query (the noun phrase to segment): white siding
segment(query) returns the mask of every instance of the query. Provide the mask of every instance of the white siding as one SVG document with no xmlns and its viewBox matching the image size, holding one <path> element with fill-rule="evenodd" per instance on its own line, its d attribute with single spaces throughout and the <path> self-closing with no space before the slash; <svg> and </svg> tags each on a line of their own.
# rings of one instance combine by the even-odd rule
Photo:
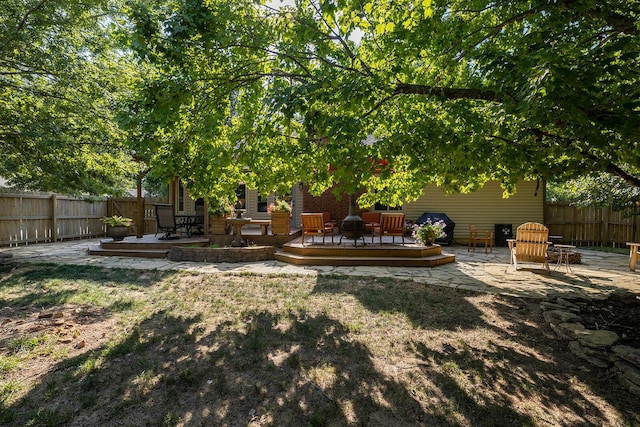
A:
<svg viewBox="0 0 640 427">
<path fill-rule="evenodd" d="M 469 235 L 468 230 L 469 224 L 474 224 L 480 229 L 486 229 L 493 230 L 495 224 L 512 224 L 514 233 L 517 226 L 525 222 L 543 222 L 544 212 L 544 193 L 542 183 L 536 194 L 536 181 L 519 181 L 516 194 L 506 199 L 501 196 L 503 192 L 498 182 L 489 182 L 481 189 L 475 192 L 467 194 L 455 194 L 447 195 L 435 185 L 431 185 L 426 188 L 424 194 L 416 201 L 404 205 L 404 211 L 408 220 L 416 220 L 423 212 L 443 212 L 456 223 L 454 234 L 454 242 L 466 244 Z"/>
</svg>

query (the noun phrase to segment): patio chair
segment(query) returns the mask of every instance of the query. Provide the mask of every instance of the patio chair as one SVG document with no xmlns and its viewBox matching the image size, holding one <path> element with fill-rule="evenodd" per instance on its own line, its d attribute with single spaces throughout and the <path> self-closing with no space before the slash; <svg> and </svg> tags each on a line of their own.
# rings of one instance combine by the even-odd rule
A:
<svg viewBox="0 0 640 427">
<path fill-rule="evenodd" d="M 484 245 L 485 253 L 487 253 L 488 248 L 492 254 L 492 252 L 495 239 L 494 238 L 494 230 L 478 230 L 476 226 L 470 223 L 469 225 L 468 253 L 472 247 L 474 252 L 478 243 L 482 243 Z"/>
<path fill-rule="evenodd" d="M 518 270 L 518 263 L 526 262 L 541 263 L 546 271 L 550 273 L 547 250 L 550 244 L 548 240 L 549 230 L 543 224 L 529 222 L 521 225 L 517 228 L 515 241 L 510 241 L 511 255 L 512 261 L 516 270 Z"/>
<path fill-rule="evenodd" d="M 173 207 L 172 205 L 155 205 L 155 209 L 157 224 L 157 230 L 155 236 L 157 236 L 158 232 L 164 231 L 165 232 L 164 236 L 160 237 L 159 240 L 164 240 L 179 239 L 179 236 L 175 235 L 177 228 Z"/>
<path fill-rule="evenodd" d="M 360 215 L 365 225 L 365 231 L 368 235 L 369 233 L 373 235 L 374 228 L 380 225 L 380 212 L 362 212 Z"/>
<path fill-rule="evenodd" d="M 373 228 L 372 239 L 372 244 L 376 233 L 380 236 L 380 244 L 382 244 L 382 236 L 392 236 L 392 243 L 395 243 L 395 236 L 399 236 L 402 237 L 402 245 L 405 245 L 404 236 L 405 214 L 401 213 L 381 213 L 380 222 L 379 226 Z"/>
<path fill-rule="evenodd" d="M 323 221 L 326 229 L 328 230 L 330 229 L 331 234 L 334 234 L 336 223 L 336 221 L 331 219 L 331 213 L 327 211 L 326 211 L 324 212 L 323 213 Z"/>
<path fill-rule="evenodd" d="M 302 227 L 302 244 L 304 245 L 305 236 L 312 236 L 312 243 L 315 236 L 323 236 L 323 245 L 325 242 L 325 236 L 330 233 L 332 245 L 334 241 L 333 235 L 334 225 L 326 226 L 323 213 L 301 213 Z"/>
</svg>

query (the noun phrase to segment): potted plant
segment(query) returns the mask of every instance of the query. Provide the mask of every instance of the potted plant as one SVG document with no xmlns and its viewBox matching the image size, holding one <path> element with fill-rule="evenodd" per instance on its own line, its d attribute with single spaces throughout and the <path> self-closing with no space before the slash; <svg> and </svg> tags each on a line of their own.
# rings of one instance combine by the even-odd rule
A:
<svg viewBox="0 0 640 427">
<path fill-rule="evenodd" d="M 437 238 L 441 238 L 445 237 L 444 229 L 446 224 L 443 220 L 433 221 L 427 219 L 426 223 L 413 225 L 413 229 L 412 236 L 418 244 L 425 246 L 429 246 L 433 244 Z"/>
<path fill-rule="evenodd" d="M 290 230 L 291 206 L 284 200 L 280 199 L 276 199 L 276 201 L 269 205 L 267 210 L 270 215 L 271 219 L 272 235 L 288 235 Z"/>
<path fill-rule="evenodd" d="M 125 238 L 128 233 L 128 227 L 133 224 L 133 219 L 117 215 L 112 216 L 103 218 L 103 222 L 109 227 L 109 233 L 110 237 L 112 237 L 114 241 L 121 241 Z"/>
<path fill-rule="evenodd" d="M 229 228 L 226 221 L 233 213 L 233 205 L 224 200 L 216 204 L 209 205 L 209 234 L 216 235 L 224 235 L 228 234 Z"/>
</svg>

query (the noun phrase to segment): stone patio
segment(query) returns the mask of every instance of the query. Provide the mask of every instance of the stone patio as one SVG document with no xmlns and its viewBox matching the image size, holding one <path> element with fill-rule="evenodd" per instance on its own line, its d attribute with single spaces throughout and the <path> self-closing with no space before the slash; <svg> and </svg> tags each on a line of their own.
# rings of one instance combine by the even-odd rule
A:
<svg viewBox="0 0 640 427">
<path fill-rule="evenodd" d="M 589 296 L 606 295 L 617 289 L 626 290 L 640 294 L 640 272 L 629 272 L 627 255 L 577 249 L 581 254 L 582 264 L 572 264 L 572 272 L 566 272 L 563 267 L 555 271 L 555 266 L 551 265 L 551 275 L 535 265 L 516 272 L 509 264 L 508 248 L 495 247 L 492 253 L 486 254 L 482 251 L 468 253 L 466 246 L 445 247 L 446 252 L 455 254 L 456 262 L 434 268 L 381 266 L 298 266 L 272 260 L 238 264 L 224 263 L 175 262 L 168 259 L 146 259 L 126 257 L 109 257 L 88 255 L 87 247 L 98 244 L 100 240 L 92 239 L 4 248 L 0 252 L 13 255 L 12 261 L 16 263 L 43 263 L 93 265 L 105 268 L 121 268 L 194 271 L 206 273 L 239 273 L 250 272 L 258 274 L 338 275 L 386 277 L 406 279 L 430 285 L 516 296 L 544 298 L 551 292 L 558 292 Z"/>
</svg>

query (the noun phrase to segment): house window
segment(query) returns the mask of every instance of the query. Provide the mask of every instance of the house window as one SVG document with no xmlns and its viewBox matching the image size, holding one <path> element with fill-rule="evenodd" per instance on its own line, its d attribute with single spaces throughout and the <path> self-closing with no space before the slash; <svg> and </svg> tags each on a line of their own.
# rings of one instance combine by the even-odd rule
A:
<svg viewBox="0 0 640 427">
<path fill-rule="evenodd" d="M 402 207 L 400 206 L 393 207 L 379 202 L 375 204 L 374 210 L 377 211 L 395 211 L 402 210 Z"/>
<path fill-rule="evenodd" d="M 267 198 L 267 197 L 259 195 L 258 194 L 257 201 L 257 211 L 260 212 L 267 212 L 268 205 Z"/>
</svg>

